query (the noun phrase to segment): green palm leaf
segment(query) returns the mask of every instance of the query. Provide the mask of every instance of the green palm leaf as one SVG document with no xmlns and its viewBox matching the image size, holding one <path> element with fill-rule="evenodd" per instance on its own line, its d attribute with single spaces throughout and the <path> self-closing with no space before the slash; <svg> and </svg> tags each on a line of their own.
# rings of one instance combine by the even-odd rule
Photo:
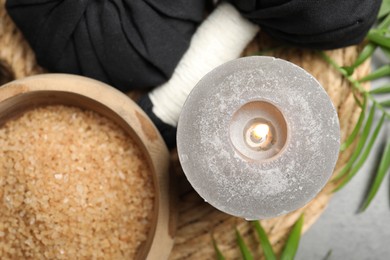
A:
<svg viewBox="0 0 390 260">
<path fill-rule="evenodd" d="M 368 43 L 363 49 L 360 53 L 359 55 L 352 66 L 342 67 L 347 73 L 348 75 L 352 75 L 355 69 L 359 66 L 370 57 L 372 56 L 377 47 L 377 45 L 373 43 Z"/>
<path fill-rule="evenodd" d="M 271 244 L 265 231 L 262 227 L 259 221 L 254 221 L 252 222 L 260 241 L 260 244 L 264 253 L 266 260 L 276 260 L 276 257 L 271 245 Z"/>
<path fill-rule="evenodd" d="M 357 123 L 356 124 L 352 132 L 344 143 L 341 145 L 340 150 L 343 151 L 347 149 L 354 141 L 360 131 L 362 125 L 365 117 L 365 112 L 367 104 L 367 97 L 368 96 L 364 95 L 364 99 L 361 112 Z"/>
<path fill-rule="evenodd" d="M 381 105 L 385 107 L 390 107 L 390 100 L 386 100 L 388 101 L 384 101 L 380 102 Z"/>
<path fill-rule="evenodd" d="M 359 80 L 359 82 L 363 82 L 370 81 L 390 75 L 390 65 L 384 65 L 376 70 L 370 74 L 366 76 Z"/>
<path fill-rule="evenodd" d="M 390 13 L 390 0 L 383 0 L 382 4 L 379 11 L 377 18 L 380 19 L 384 17 L 385 16 Z"/>
<path fill-rule="evenodd" d="M 285 246 L 284 248 L 280 259 L 283 260 L 293 260 L 297 251 L 298 248 L 301 235 L 301 231 L 303 226 L 304 220 L 304 215 L 302 214 L 294 225 L 294 226 L 289 236 Z"/>
<path fill-rule="evenodd" d="M 390 48 L 390 39 L 384 35 L 383 34 L 381 31 L 372 30 L 368 33 L 367 37 L 370 41 L 382 47 L 389 48 Z"/>
<path fill-rule="evenodd" d="M 359 157 L 361 152 L 363 149 L 370 132 L 374 117 L 375 113 L 375 106 L 372 106 L 369 116 L 365 124 L 362 134 L 356 147 L 351 157 L 348 162 L 340 171 L 333 180 L 335 181 L 339 180 L 347 174 L 348 172 L 352 167 L 355 162 Z"/>
<path fill-rule="evenodd" d="M 214 238 L 212 239 L 214 248 L 217 258 L 217 260 L 225 260 L 225 258 L 222 253 L 218 247 L 218 246 Z"/>
<path fill-rule="evenodd" d="M 390 167 L 390 137 L 388 140 L 381 158 L 379 168 L 374 180 L 371 186 L 367 196 L 360 210 L 362 212 L 366 210 L 375 196 L 387 172 L 389 171 Z"/>
<path fill-rule="evenodd" d="M 236 234 L 237 242 L 239 246 L 242 256 L 244 260 L 253 260 L 253 258 L 252 254 L 246 244 L 238 230 L 236 228 Z"/>
<path fill-rule="evenodd" d="M 332 254 L 332 250 L 330 249 L 322 260 L 329 260 Z"/>
<path fill-rule="evenodd" d="M 384 86 L 374 89 L 369 92 L 371 94 L 385 94 L 390 93 L 390 85 L 384 85 Z"/>
<path fill-rule="evenodd" d="M 375 142 L 383 124 L 385 117 L 385 116 L 384 112 L 371 137 L 364 151 L 359 160 L 354 166 L 348 174 L 346 178 L 342 181 L 334 191 L 335 192 L 339 190 L 347 184 L 356 174 L 363 165 L 372 149 L 373 145 Z"/>
<path fill-rule="evenodd" d="M 388 28 L 390 25 L 390 17 L 389 13 L 385 14 L 386 12 L 383 10 L 382 10 L 382 14 L 386 15 L 386 16 L 379 25 L 378 28 L 379 29 L 388 29 Z M 381 7 L 381 10 L 383 6 L 383 8 L 384 9 L 388 9 L 382 5 L 387 5 L 388 0 L 384 0 Z M 383 17 L 382 15 L 381 19 Z"/>
</svg>

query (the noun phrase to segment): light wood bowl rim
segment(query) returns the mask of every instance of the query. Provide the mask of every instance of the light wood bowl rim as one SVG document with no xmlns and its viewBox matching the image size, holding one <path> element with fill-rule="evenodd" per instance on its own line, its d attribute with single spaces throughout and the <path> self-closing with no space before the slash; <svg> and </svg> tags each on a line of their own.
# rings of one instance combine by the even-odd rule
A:
<svg viewBox="0 0 390 260">
<path fill-rule="evenodd" d="M 132 130 L 139 144 L 143 145 L 145 153 L 151 163 L 150 167 L 153 172 L 156 192 L 155 197 L 155 214 L 152 229 L 147 240 L 137 254 L 137 259 L 167 259 L 172 248 L 175 230 L 174 215 L 176 214 L 171 204 L 169 179 L 169 152 L 161 136 L 156 128 L 148 117 L 141 108 L 126 95 L 104 83 L 85 77 L 67 74 L 41 74 L 12 81 L 0 87 L 0 115 L 3 110 L 2 104 L 13 99 L 31 94 L 38 95 L 41 93 L 54 93 L 58 95 L 65 93 L 92 100 L 111 110 L 108 114 L 113 112 L 121 118 Z M 11 106 L 22 105 L 17 102 Z M 86 108 L 82 105 L 78 106 L 82 108 Z"/>
</svg>

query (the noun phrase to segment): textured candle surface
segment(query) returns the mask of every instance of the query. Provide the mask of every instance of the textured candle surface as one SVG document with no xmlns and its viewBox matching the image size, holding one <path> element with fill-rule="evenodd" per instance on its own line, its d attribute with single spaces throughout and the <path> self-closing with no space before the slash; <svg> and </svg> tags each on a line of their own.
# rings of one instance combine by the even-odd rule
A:
<svg viewBox="0 0 390 260">
<path fill-rule="evenodd" d="M 322 188 L 330 177 L 338 157 L 340 133 L 337 114 L 328 96 L 320 84 L 304 70 L 286 61 L 269 57 L 251 57 L 240 59 L 224 64 L 205 76 L 192 91 L 184 106 L 178 125 L 178 151 L 181 164 L 188 179 L 198 193 L 213 206 L 227 213 L 249 219 L 269 218 L 284 214 L 303 206 L 313 198 Z M 287 125 L 287 140 L 279 153 L 267 159 L 259 159 L 249 158 L 241 153 L 232 143 L 229 129 L 232 117 L 243 105 L 260 100 L 273 105 L 282 113 Z"/>
</svg>

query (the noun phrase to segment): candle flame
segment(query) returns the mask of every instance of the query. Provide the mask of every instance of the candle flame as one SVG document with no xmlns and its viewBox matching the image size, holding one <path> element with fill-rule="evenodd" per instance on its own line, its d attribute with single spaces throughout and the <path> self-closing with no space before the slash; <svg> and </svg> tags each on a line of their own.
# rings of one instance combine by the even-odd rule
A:
<svg viewBox="0 0 390 260">
<path fill-rule="evenodd" d="M 253 129 L 251 134 L 252 138 L 258 142 L 262 142 L 266 139 L 268 134 L 269 134 L 270 129 L 268 125 L 266 124 L 257 124 Z"/>
</svg>

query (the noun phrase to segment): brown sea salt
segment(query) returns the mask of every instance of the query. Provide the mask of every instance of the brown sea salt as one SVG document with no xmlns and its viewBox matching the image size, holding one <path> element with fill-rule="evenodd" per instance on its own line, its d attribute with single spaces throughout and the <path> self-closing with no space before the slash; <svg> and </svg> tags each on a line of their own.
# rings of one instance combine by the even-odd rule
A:
<svg viewBox="0 0 390 260">
<path fill-rule="evenodd" d="M 150 228 L 153 213 L 154 193 L 152 177 L 144 157 L 134 141 L 119 127 L 111 121 L 91 111 L 84 111 L 77 108 L 56 105 L 38 108 L 28 111 L 18 118 L 7 122 L 0 129 L 0 259 L 50 258 L 63 259 L 130 259 L 134 258 L 141 243 L 146 240 Z"/>
</svg>

